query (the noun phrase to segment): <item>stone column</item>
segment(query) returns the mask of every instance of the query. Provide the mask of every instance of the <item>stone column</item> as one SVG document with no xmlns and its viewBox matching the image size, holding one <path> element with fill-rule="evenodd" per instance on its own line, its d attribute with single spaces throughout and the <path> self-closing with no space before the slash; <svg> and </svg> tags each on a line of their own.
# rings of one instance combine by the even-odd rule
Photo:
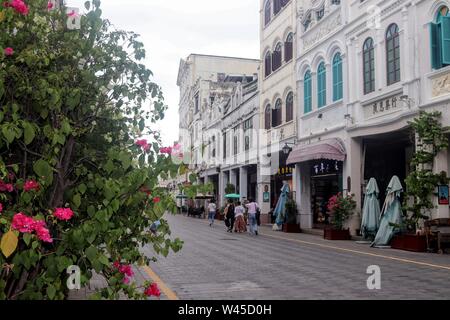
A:
<svg viewBox="0 0 450 320">
<path fill-rule="evenodd" d="M 239 170 L 239 176 L 240 176 L 239 180 L 240 184 L 239 188 L 241 197 L 241 201 L 248 198 L 248 184 L 247 186 L 248 179 L 248 172 L 247 167 L 240 167 Z"/>
<path fill-rule="evenodd" d="M 300 222 L 300 218 L 301 210 L 300 212 L 301 204 L 301 174 L 300 165 L 296 163 L 293 173 L 293 190 L 295 193 L 295 203 L 296 201 L 298 211 L 297 222 Z"/>
<path fill-rule="evenodd" d="M 310 169 L 306 163 L 296 165 L 296 171 L 298 166 L 298 169 L 301 173 L 300 178 L 300 186 L 299 193 L 298 197 L 300 197 L 300 204 L 299 208 L 300 214 L 300 227 L 304 229 L 312 229 L 313 225 L 313 214 L 311 208 L 311 184 Z"/>
<path fill-rule="evenodd" d="M 435 157 L 434 166 L 434 170 L 433 168 L 434 173 L 438 173 L 443 172 L 441 171 L 449 172 L 449 167 L 448 163 L 449 157 L 449 152 L 448 150 L 444 150 L 440 152 L 439 152 L 437 156 Z M 437 207 L 435 214 L 432 215 L 432 218 L 450 218 L 450 212 L 449 205 L 439 205 L 438 201 L 438 197 L 435 196 L 435 204 Z"/>
<path fill-rule="evenodd" d="M 268 214 L 270 210 L 270 176 L 261 174 L 261 169 L 259 165 L 258 164 L 257 183 L 257 189 L 258 187 L 257 194 L 257 203 L 258 203 L 261 210 L 261 223 L 270 223 L 270 220 Z M 269 194 L 269 202 L 264 202 L 264 200 L 263 195 L 266 189 Z"/>
<path fill-rule="evenodd" d="M 219 206 L 223 206 L 225 203 L 225 189 L 227 184 L 229 180 L 228 173 L 227 171 L 221 171 L 220 175 L 219 176 L 219 197 L 218 202 Z"/>
<path fill-rule="evenodd" d="M 349 138 L 346 148 L 347 150 L 347 156 L 344 163 L 343 174 L 343 189 L 351 194 L 355 194 L 354 198 L 357 203 L 355 213 L 349 220 L 347 224 L 352 235 L 356 235 L 356 229 L 360 229 L 361 219 L 361 210 L 362 206 L 361 195 L 361 188 L 363 180 L 362 173 L 362 165 L 363 161 L 362 156 L 362 140 L 359 138 Z M 348 179 L 350 176 L 350 182 Z"/>
<path fill-rule="evenodd" d="M 229 171 L 230 173 L 229 179 L 229 183 L 233 184 L 234 185 L 236 190 L 237 190 L 237 177 L 236 170 L 233 169 Z"/>
</svg>

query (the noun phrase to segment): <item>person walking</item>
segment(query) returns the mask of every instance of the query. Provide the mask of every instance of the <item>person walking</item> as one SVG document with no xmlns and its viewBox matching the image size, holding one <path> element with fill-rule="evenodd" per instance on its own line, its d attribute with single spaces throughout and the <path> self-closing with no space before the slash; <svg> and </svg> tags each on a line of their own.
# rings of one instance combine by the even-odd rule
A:
<svg viewBox="0 0 450 320">
<path fill-rule="evenodd" d="M 235 208 L 235 222 L 234 224 L 235 228 L 235 232 L 237 232 L 241 233 L 246 231 L 246 225 L 244 217 L 245 208 L 241 205 L 241 202 L 237 202 L 237 206 Z"/>
<path fill-rule="evenodd" d="M 235 207 L 232 200 L 230 199 L 225 210 L 225 217 L 226 221 L 225 221 L 227 228 L 228 226 L 227 232 L 232 232 L 235 220 Z"/>
<path fill-rule="evenodd" d="M 248 216 L 249 228 L 250 234 L 258 235 L 257 216 L 257 212 L 259 208 L 257 204 L 253 199 L 249 199 L 249 203 L 245 204 L 248 209 Z"/>
<path fill-rule="evenodd" d="M 208 219 L 210 223 L 209 226 L 212 227 L 214 223 L 214 219 L 216 214 L 216 205 L 214 200 L 211 200 L 209 204 L 208 205 Z"/>
</svg>

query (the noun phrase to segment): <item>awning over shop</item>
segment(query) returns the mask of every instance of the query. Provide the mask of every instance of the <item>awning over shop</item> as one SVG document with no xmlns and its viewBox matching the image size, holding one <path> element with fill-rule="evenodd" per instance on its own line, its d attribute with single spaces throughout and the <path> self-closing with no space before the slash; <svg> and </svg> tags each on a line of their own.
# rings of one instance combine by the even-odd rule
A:
<svg viewBox="0 0 450 320">
<path fill-rule="evenodd" d="M 297 146 L 291 152 L 287 160 L 287 165 L 292 164 L 304 162 L 312 160 L 326 159 L 340 161 L 344 161 L 346 156 L 346 152 L 343 144 L 341 140 L 337 138 L 324 140 L 314 144 Z"/>
</svg>

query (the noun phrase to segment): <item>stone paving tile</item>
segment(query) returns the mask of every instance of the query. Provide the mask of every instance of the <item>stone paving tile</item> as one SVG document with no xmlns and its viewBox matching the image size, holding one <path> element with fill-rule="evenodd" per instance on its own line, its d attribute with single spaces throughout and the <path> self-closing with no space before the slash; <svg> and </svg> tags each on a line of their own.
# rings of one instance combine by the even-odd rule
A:
<svg viewBox="0 0 450 320">
<path fill-rule="evenodd" d="M 210 229 L 204 220 L 188 218 L 183 216 L 167 216 L 174 235 L 185 241 L 185 245 L 181 252 L 160 260 L 151 267 L 182 299 L 256 299 L 355 299 L 385 299 L 389 297 L 404 299 L 429 298 L 444 299 L 444 296 L 450 297 L 450 271 L 367 255 L 312 245 L 309 242 L 377 255 L 386 255 L 397 258 L 421 261 L 427 263 L 450 266 L 450 257 L 444 255 L 416 253 L 387 249 L 376 249 L 349 241 L 331 242 L 314 235 L 298 234 L 289 234 L 274 232 L 268 228 L 260 228 L 261 236 L 253 237 L 246 234 L 228 234 L 220 224 Z M 368 290 L 366 286 L 367 275 L 366 268 L 373 264 L 380 265 L 382 272 L 382 289 L 378 292 Z M 242 290 L 229 290 L 229 284 L 242 283 Z M 151 249 L 145 247 L 144 251 L 151 255 Z M 286 238 L 297 240 L 302 242 L 287 241 Z M 255 283 L 254 287 L 243 284 Z M 420 280 L 426 275 L 426 282 Z M 261 290 L 255 290 L 257 284 Z M 225 240 L 231 238 L 238 241 Z"/>
<path fill-rule="evenodd" d="M 221 300 L 234 299 L 243 300 L 330 299 L 415 299 L 450 299 L 450 270 L 441 269 L 383 258 L 379 255 L 450 267 L 450 255 L 417 253 L 388 249 L 376 249 L 350 241 L 327 241 L 316 235 L 302 234 L 289 234 L 273 231 L 267 227 L 260 228 L 260 236 L 255 237 L 248 234 L 227 233 L 222 222 L 210 228 L 204 219 L 194 219 L 179 215 L 166 215 L 172 230 L 172 236 L 181 238 L 185 243 L 182 250 L 176 254 L 172 253 L 166 258 L 159 257 L 157 262 L 151 265 L 152 270 L 182 299 L 191 300 L 206 299 Z M 366 286 L 367 277 L 366 270 L 369 265 L 379 265 L 381 269 L 382 290 L 368 290 Z M 142 282 L 150 278 L 142 269 L 135 268 L 135 281 Z M 150 245 L 141 249 L 148 256 L 153 256 L 154 252 Z M 82 298 L 82 293 L 77 293 L 73 298 Z M 364 254 L 342 250 L 342 249 L 363 252 Z M 161 299 L 168 299 L 162 295 Z"/>
</svg>

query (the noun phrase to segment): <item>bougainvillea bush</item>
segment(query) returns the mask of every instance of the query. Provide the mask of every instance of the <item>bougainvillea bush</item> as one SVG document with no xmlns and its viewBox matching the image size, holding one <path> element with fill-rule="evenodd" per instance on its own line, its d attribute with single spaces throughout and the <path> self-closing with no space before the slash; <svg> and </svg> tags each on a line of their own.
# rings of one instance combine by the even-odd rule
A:
<svg viewBox="0 0 450 320">
<path fill-rule="evenodd" d="M 80 267 L 82 287 L 88 282 L 94 270 L 107 279 L 108 287 L 96 294 L 94 298 L 117 298 L 121 293 L 133 298 L 144 298 L 151 295 L 158 296 L 159 292 L 156 283 L 134 284 L 132 265 L 148 265 L 156 257 L 146 257 L 140 251 L 141 245 L 151 244 L 157 254 L 167 255 L 170 250 L 178 251 L 183 243 L 178 239 L 172 240 L 167 222 L 162 217 L 166 210 L 175 212 L 176 204 L 166 190 L 158 187 L 158 176 L 177 175 L 181 167 L 171 162 L 169 153 L 160 153 L 160 135 L 147 126 L 163 118 L 166 109 L 160 87 L 151 80 L 152 74 L 140 61 L 145 57 L 144 47 L 135 33 L 117 30 L 106 20 L 101 18 L 100 0 L 88 1 L 78 29 L 68 28 L 67 20 L 76 14 L 45 0 L 8 0 L 0 5 L 0 282 L 0 299 L 65 299 L 69 291 L 66 284 L 68 277 L 67 268 L 72 265 Z M 157 230 L 149 228 L 157 220 Z"/>
</svg>

